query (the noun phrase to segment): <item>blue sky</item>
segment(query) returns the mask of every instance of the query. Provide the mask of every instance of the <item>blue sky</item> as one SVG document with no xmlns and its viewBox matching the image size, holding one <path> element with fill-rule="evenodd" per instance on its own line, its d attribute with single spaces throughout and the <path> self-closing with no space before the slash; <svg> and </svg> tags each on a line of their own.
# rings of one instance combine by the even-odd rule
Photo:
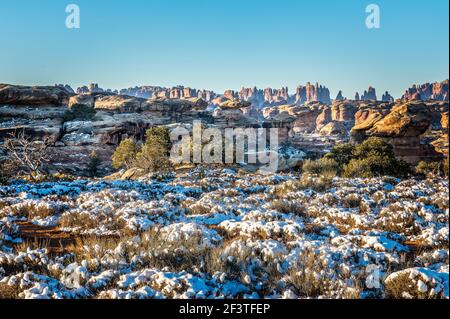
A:
<svg viewBox="0 0 450 319">
<path fill-rule="evenodd" d="M 355 91 L 362 91 L 370 85 L 375 87 L 379 96 L 387 89 L 397 98 L 413 83 L 440 81 L 448 78 L 449 60 L 449 0 L 276 0 L 130 0 L 126 1 L 102 0 L 0 0 L 0 82 L 33 85 L 67 83 L 75 87 L 95 81 L 103 88 L 120 88 L 138 85 L 186 86 L 211 89 L 221 92 L 226 88 L 238 89 L 242 86 L 275 87 L 288 86 L 293 94 L 297 85 L 317 81 L 329 87 L 333 98 L 339 89 L 343 90 L 344 96 L 353 97 Z M 78 4 L 81 11 L 81 29 L 71 31 L 65 27 L 65 6 L 70 3 Z M 371 3 L 379 4 L 381 11 L 381 29 L 367 29 L 365 7 Z"/>
</svg>

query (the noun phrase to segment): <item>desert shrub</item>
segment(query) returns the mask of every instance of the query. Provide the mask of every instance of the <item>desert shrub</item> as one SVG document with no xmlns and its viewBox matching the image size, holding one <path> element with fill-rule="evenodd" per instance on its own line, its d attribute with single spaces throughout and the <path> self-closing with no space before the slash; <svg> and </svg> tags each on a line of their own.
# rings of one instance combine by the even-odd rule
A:
<svg viewBox="0 0 450 319">
<path fill-rule="evenodd" d="M 164 127 L 153 127 L 146 131 L 146 140 L 139 151 L 136 156 L 136 161 L 135 165 L 148 173 L 152 172 L 155 173 L 169 173 L 172 168 L 172 164 L 170 160 L 169 154 L 171 142 L 168 128 Z"/>
<path fill-rule="evenodd" d="M 96 112 L 95 109 L 89 106 L 82 104 L 76 104 L 71 107 L 71 109 L 66 111 L 63 116 L 63 120 L 66 122 L 77 120 L 85 120 L 83 121 L 92 120 L 95 116 Z"/>
<path fill-rule="evenodd" d="M 306 208 L 302 205 L 300 203 L 288 200 L 276 200 L 271 203 L 271 208 L 281 213 L 288 214 L 293 214 L 299 216 L 300 216 L 304 215 L 305 209 Z"/>
<path fill-rule="evenodd" d="M 448 176 L 448 163 L 448 159 L 446 159 L 447 163 L 447 164 L 446 164 L 445 160 L 440 162 L 436 161 L 432 162 L 427 162 L 423 161 L 419 162 L 415 169 L 415 171 L 418 175 L 425 176 L 441 176 L 443 177 Z"/>
<path fill-rule="evenodd" d="M 343 207 L 348 208 L 354 208 L 359 207 L 362 201 L 362 199 L 358 194 L 354 193 L 346 195 L 343 199 L 342 197 L 342 203 Z"/>
<path fill-rule="evenodd" d="M 125 220 L 119 216 L 113 214 L 101 213 L 94 215 L 81 211 L 82 212 L 76 211 L 70 211 L 61 215 L 59 222 L 59 226 L 63 228 L 72 228 L 77 230 L 94 229 L 98 227 L 102 227 L 105 229 L 121 233 L 127 233 L 130 231 L 126 227 L 127 225 Z"/>
<path fill-rule="evenodd" d="M 442 283 L 434 278 L 430 277 L 414 268 L 410 268 L 390 275 L 386 278 L 384 283 L 385 285 L 387 298 L 396 299 L 439 299 L 444 298 L 444 287 Z"/>
<path fill-rule="evenodd" d="M 349 163 L 353 156 L 353 153 L 355 149 L 355 145 L 348 143 L 344 143 L 346 144 L 341 144 L 334 147 L 330 152 L 325 155 L 325 158 L 331 159 L 335 161 L 339 166 L 341 168 L 345 165 Z"/>
<path fill-rule="evenodd" d="M 343 168 L 343 176 L 350 178 L 360 177 L 361 178 L 369 178 L 377 176 L 383 176 L 387 175 L 401 177 L 406 177 L 410 172 L 410 167 L 406 162 L 396 159 L 392 146 L 381 139 L 375 137 L 371 137 L 359 145 L 355 146 L 352 159 Z"/>
<path fill-rule="evenodd" d="M 90 154 L 89 158 L 89 162 L 87 164 L 87 170 L 90 176 L 93 177 L 97 176 L 98 174 L 101 163 L 101 159 L 100 159 L 95 151 L 94 151 Z"/>
<path fill-rule="evenodd" d="M 303 172 L 316 175 L 337 175 L 339 170 L 339 164 L 334 159 L 325 157 L 318 160 L 306 160 L 303 164 Z"/>
<path fill-rule="evenodd" d="M 112 165 L 115 169 L 126 168 L 128 169 L 131 168 L 135 161 L 138 148 L 135 141 L 131 138 L 127 138 L 122 141 L 116 149 L 112 157 Z"/>
<path fill-rule="evenodd" d="M 366 178 L 377 177 L 387 175 L 402 177 L 406 177 L 410 171 L 409 166 L 406 162 L 400 161 L 394 158 L 390 158 L 385 156 L 369 156 L 371 157 L 360 159 L 352 159 L 348 164 L 344 166 L 343 176 L 349 178 Z"/>
<path fill-rule="evenodd" d="M 43 204 L 27 203 L 18 203 L 20 204 L 11 205 L 7 206 L 0 216 L 4 216 L 9 215 L 20 218 L 24 217 L 30 220 L 37 218 L 42 219 L 55 215 L 57 212 L 54 207 Z"/>
<path fill-rule="evenodd" d="M 393 146 L 387 143 L 380 138 L 376 137 L 370 137 L 366 141 L 354 147 L 353 154 L 353 158 L 360 158 L 358 159 L 367 158 L 373 156 L 385 156 L 390 158 L 394 156 Z"/>
<path fill-rule="evenodd" d="M 19 297 L 21 290 L 18 284 L 14 285 L 10 285 L 7 283 L 0 283 L 0 299 L 12 300 L 13 299 L 19 299 Z"/>
<path fill-rule="evenodd" d="M 352 280 L 346 280 L 345 288 L 340 281 L 344 279 L 337 269 L 326 264 L 315 251 L 306 249 L 299 256 L 296 264 L 292 267 L 288 273 L 287 283 L 292 287 L 297 295 L 304 298 L 347 298 L 356 299 L 360 298 L 361 290 L 357 278 L 352 278 Z"/>
<path fill-rule="evenodd" d="M 333 183 L 333 179 L 332 176 L 323 175 L 319 177 L 309 176 L 311 175 L 305 174 L 301 177 L 301 178 L 297 184 L 299 190 L 300 189 L 311 189 L 318 192 L 323 192 L 327 190 L 332 187 Z"/>
<path fill-rule="evenodd" d="M 50 138 L 46 138 L 42 140 L 35 139 L 25 134 L 25 131 L 11 133 L 9 137 L 5 138 L 1 147 L 1 151 L 5 154 L 6 158 L 3 164 L 3 170 L 12 176 L 19 177 L 27 176 L 31 181 L 36 182 L 46 173 L 45 164 L 51 160 L 52 155 L 48 148 L 52 145 Z"/>
</svg>

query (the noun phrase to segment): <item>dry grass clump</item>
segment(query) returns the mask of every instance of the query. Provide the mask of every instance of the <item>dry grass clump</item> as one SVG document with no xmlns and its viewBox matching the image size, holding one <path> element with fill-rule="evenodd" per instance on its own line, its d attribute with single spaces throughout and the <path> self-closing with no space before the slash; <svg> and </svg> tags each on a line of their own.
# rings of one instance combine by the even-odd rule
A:
<svg viewBox="0 0 450 319">
<path fill-rule="evenodd" d="M 170 271 L 187 271 L 198 270 L 203 264 L 208 249 L 201 246 L 201 239 L 195 236 L 182 239 L 176 242 L 168 241 L 158 229 L 151 229 L 138 236 L 112 237 L 105 237 L 91 236 L 77 239 L 76 244 L 72 245 L 69 250 L 73 253 L 77 262 L 86 261 L 91 271 L 99 271 L 105 266 L 111 267 L 110 262 L 115 260 L 116 268 L 121 264 L 139 268 L 148 268 L 167 269 Z"/>
<path fill-rule="evenodd" d="M 205 271 L 212 275 L 218 273 L 225 273 L 229 279 L 234 280 L 242 280 L 246 273 L 248 263 L 252 257 L 252 251 L 250 248 L 244 249 L 234 249 L 232 245 L 223 245 L 212 249 L 208 251 L 205 260 Z"/>
<path fill-rule="evenodd" d="M 2 214 L 10 215 L 21 218 L 24 217 L 30 220 L 37 218 L 42 219 L 55 215 L 57 213 L 56 208 L 45 205 L 40 205 L 33 203 L 27 203 L 23 204 L 18 204 L 9 206 Z"/>
<path fill-rule="evenodd" d="M 355 208 L 359 207 L 362 201 L 361 197 L 357 194 L 355 193 L 354 193 L 346 195 L 343 199 L 342 197 L 342 206 L 346 208 Z"/>
<path fill-rule="evenodd" d="M 332 187 L 333 183 L 333 176 L 323 175 L 319 177 L 314 177 L 307 174 L 303 174 L 301 178 L 298 185 L 300 189 L 311 189 L 317 192 L 324 192 Z"/>
<path fill-rule="evenodd" d="M 273 188 L 270 192 L 272 196 L 276 199 L 288 198 L 289 197 L 289 193 L 295 192 L 299 190 L 298 181 L 299 180 L 289 180 Z"/>
<path fill-rule="evenodd" d="M 152 267 L 161 269 L 166 267 L 171 271 L 187 271 L 191 270 L 195 271 L 199 271 L 201 266 L 203 266 L 209 248 L 201 246 L 201 238 L 197 236 L 185 237 L 176 242 L 167 241 L 164 235 L 157 229 L 153 229 L 141 235 L 141 239 L 138 248 L 138 256 L 140 253 L 143 258 L 141 262 L 144 267 Z"/>
<path fill-rule="evenodd" d="M 16 285 L 10 285 L 6 283 L 1 283 L 0 281 L 0 299 L 5 299 L 10 300 L 15 299 L 19 299 L 20 296 L 19 296 L 22 290 L 20 289 L 18 284 Z"/>
<path fill-rule="evenodd" d="M 360 290 L 355 284 L 355 287 L 347 287 L 344 290 L 339 287 L 338 280 L 339 275 L 337 269 L 332 268 L 324 263 L 314 251 L 307 249 L 300 254 L 297 264 L 288 272 L 288 284 L 291 285 L 294 291 L 299 297 L 316 298 L 321 297 L 330 298 L 334 298 L 338 297 L 343 298 L 359 298 L 360 294 Z M 341 291 L 342 296 L 336 296 L 336 291 Z"/>
<path fill-rule="evenodd" d="M 402 271 L 401 273 L 396 274 L 387 277 L 385 281 L 386 297 L 392 299 L 438 299 L 442 298 L 443 288 L 436 289 L 436 284 L 425 278 L 420 274 L 414 274 L 409 271 Z"/>
<path fill-rule="evenodd" d="M 127 224 L 125 220 L 119 216 L 115 216 L 112 214 L 99 213 L 94 215 L 87 212 L 79 211 L 74 211 L 72 212 L 68 212 L 64 214 L 60 217 L 59 222 L 60 227 L 65 228 L 71 228 L 77 230 L 93 230 L 99 227 L 102 227 L 113 232 L 118 232 L 122 234 L 130 232 L 130 230 L 126 228 Z"/>
<path fill-rule="evenodd" d="M 402 207 L 398 204 L 392 204 L 387 207 L 381 210 L 379 217 L 375 222 L 375 226 L 382 230 L 400 234 L 411 235 L 415 235 L 419 234 L 421 230 L 420 226 L 416 222 L 416 218 L 417 216 L 413 213 L 407 211 Z"/>
<path fill-rule="evenodd" d="M 301 204 L 297 202 L 283 199 L 285 200 L 276 200 L 271 203 L 271 208 L 281 213 L 286 214 L 293 214 L 299 216 L 303 216 L 305 212 L 305 207 Z"/>
<path fill-rule="evenodd" d="M 356 228 L 358 228 L 358 226 L 362 227 L 362 225 L 358 225 L 358 224 L 355 218 L 350 214 L 343 215 L 339 214 L 328 213 L 327 212 L 326 217 L 329 223 L 334 225 L 342 234 L 346 234 L 350 231 Z"/>
<path fill-rule="evenodd" d="M 298 180 L 291 180 L 283 183 L 277 186 L 271 191 L 271 195 L 276 199 L 283 199 L 290 198 L 289 193 L 296 192 L 302 190 L 311 189 L 317 192 L 323 192 L 331 188 L 333 184 L 333 176 L 322 175 L 318 177 L 307 174 L 303 174 Z"/>
<path fill-rule="evenodd" d="M 187 208 L 186 214 L 191 215 L 206 215 L 210 213 L 211 212 L 211 208 L 203 204 L 199 203 L 194 203 L 196 204 L 189 205 Z"/>
<path fill-rule="evenodd" d="M 212 275 L 224 275 L 227 280 L 231 280 L 238 281 L 248 286 L 251 286 L 261 297 L 272 293 L 274 289 L 277 289 L 284 274 L 278 270 L 280 262 L 276 257 L 262 256 L 260 252 L 240 246 L 228 245 L 224 245 L 219 247 L 209 250 L 205 261 L 204 271 Z M 251 269 L 252 278 L 248 272 L 248 269 Z"/>
</svg>

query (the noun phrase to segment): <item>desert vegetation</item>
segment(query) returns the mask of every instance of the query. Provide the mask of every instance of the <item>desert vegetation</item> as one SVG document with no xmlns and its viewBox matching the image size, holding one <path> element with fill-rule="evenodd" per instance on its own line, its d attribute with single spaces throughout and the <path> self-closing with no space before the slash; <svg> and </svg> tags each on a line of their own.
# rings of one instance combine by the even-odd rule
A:
<svg viewBox="0 0 450 319">
<path fill-rule="evenodd" d="M 9 298 L 448 298 L 448 181 L 442 178 L 402 179 L 391 177 L 354 178 L 318 176 L 314 174 L 282 173 L 267 176 L 245 172 L 237 168 L 214 169 L 202 167 L 180 174 L 171 179 L 159 180 L 144 176 L 134 181 L 79 180 L 62 182 L 25 183 L 0 187 L 0 297 Z"/>
<path fill-rule="evenodd" d="M 135 168 L 139 169 L 141 174 L 155 173 L 163 176 L 171 172 L 172 166 L 169 155 L 171 144 L 168 127 L 152 127 L 146 131 L 145 141 L 139 146 L 133 138 L 124 139 L 119 145 L 112 156 L 112 166 L 117 169 L 123 168 L 128 169 Z"/>
</svg>

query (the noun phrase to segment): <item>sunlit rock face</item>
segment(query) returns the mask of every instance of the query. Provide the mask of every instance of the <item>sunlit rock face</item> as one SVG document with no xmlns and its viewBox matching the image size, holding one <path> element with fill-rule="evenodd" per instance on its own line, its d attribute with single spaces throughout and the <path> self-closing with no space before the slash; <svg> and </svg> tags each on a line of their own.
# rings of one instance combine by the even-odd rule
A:
<svg viewBox="0 0 450 319">
<path fill-rule="evenodd" d="M 419 85 L 414 85 L 406 90 L 402 98 L 402 99 L 407 100 L 430 100 L 445 101 L 449 101 L 449 80 L 444 80 L 446 81 L 431 83 L 427 83 Z"/>
<path fill-rule="evenodd" d="M 428 161 L 441 159 L 442 155 L 430 143 L 426 143 L 427 138 L 426 133 L 432 128 L 433 116 L 433 111 L 439 106 L 435 104 L 428 104 L 421 102 L 403 102 L 393 106 L 389 113 L 385 114 L 376 110 L 373 110 L 366 114 L 358 113 L 359 119 L 358 124 L 353 127 L 352 132 L 353 139 L 360 142 L 370 136 L 374 136 L 382 138 L 393 146 L 395 154 L 400 158 L 410 163 L 415 164 L 422 160 Z M 448 104 L 440 106 L 440 109 L 448 109 Z M 365 116 L 365 120 L 360 119 Z M 445 123 L 445 114 L 443 122 Z"/>
</svg>

